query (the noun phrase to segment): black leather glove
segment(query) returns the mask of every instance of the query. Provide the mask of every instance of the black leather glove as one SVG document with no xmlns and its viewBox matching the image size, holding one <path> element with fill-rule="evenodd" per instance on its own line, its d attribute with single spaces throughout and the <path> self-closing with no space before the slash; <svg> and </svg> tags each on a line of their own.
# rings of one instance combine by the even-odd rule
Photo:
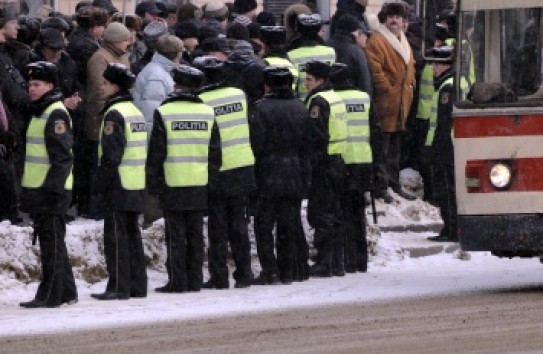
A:
<svg viewBox="0 0 543 354">
<path fill-rule="evenodd" d="M 4 144 L 0 144 L 0 158 L 3 158 L 7 156 L 8 152 L 6 146 Z"/>
</svg>

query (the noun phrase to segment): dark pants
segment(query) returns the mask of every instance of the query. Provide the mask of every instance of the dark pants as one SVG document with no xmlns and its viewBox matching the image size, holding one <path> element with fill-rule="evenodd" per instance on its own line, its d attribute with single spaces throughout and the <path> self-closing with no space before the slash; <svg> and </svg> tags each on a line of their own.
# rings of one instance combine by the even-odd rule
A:
<svg viewBox="0 0 543 354">
<path fill-rule="evenodd" d="M 132 296 L 143 297 L 147 295 L 147 281 L 146 268 L 143 247 L 138 221 L 139 213 L 134 212 L 112 211 L 106 212 L 104 223 L 104 251 L 109 279 L 107 284 L 106 291 L 127 294 Z"/>
<path fill-rule="evenodd" d="M 169 279 L 167 287 L 171 292 L 200 291 L 203 283 L 203 264 L 204 252 L 203 229 L 203 220 L 204 212 L 188 210 L 184 211 L 179 211 L 165 210 L 165 233 L 167 252 L 167 257 L 166 266 Z"/>
<path fill-rule="evenodd" d="M 445 235 L 452 239 L 457 238 L 457 210 L 455 186 L 454 167 L 453 165 L 441 164 L 432 164 L 434 196 L 438 206 L 439 206 L 444 225 L 440 235 Z"/>
<path fill-rule="evenodd" d="M 315 229 L 314 236 L 314 245 L 317 250 L 317 264 L 325 269 L 331 269 L 332 265 L 332 256 L 334 252 L 334 248 L 338 249 L 343 247 L 343 239 L 341 236 L 341 198 L 343 186 L 344 168 L 344 161 L 339 157 L 329 157 L 324 161 L 320 161 L 313 166 L 312 173 L 312 182 L 308 202 L 308 222 Z M 340 255 L 340 252 L 335 252 L 336 255 Z"/>
<path fill-rule="evenodd" d="M 84 160 L 79 168 L 81 169 L 78 179 L 77 194 L 78 192 L 78 212 L 80 215 L 94 219 L 99 219 L 103 218 L 103 211 L 96 199 L 89 197 L 94 194 L 92 192 L 94 181 L 96 180 L 96 176 L 98 169 L 98 141 L 85 140 L 84 147 Z"/>
<path fill-rule="evenodd" d="M 255 232 L 257 243 L 257 250 L 262 270 L 263 275 L 267 277 L 278 276 L 284 282 L 292 281 L 295 264 L 295 246 L 296 238 L 298 233 L 297 224 L 300 203 L 298 199 L 277 199 L 259 198 L 257 201 L 257 206 L 255 222 Z M 277 241 L 275 248 L 273 231 L 275 225 Z M 274 252 L 277 246 L 277 259 Z"/>
<path fill-rule="evenodd" d="M 308 263 L 309 257 L 309 248 L 306 237 L 303 227 L 302 220 L 300 212 L 301 208 L 301 201 L 298 201 L 295 223 L 294 262 L 293 276 L 293 280 L 298 281 L 307 280 L 309 277 L 309 267 Z"/>
<path fill-rule="evenodd" d="M 88 214 L 90 190 L 90 179 L 87 169 L 87 164 L 86 137 L 84 132 L 83 117 L 84 113 L 82 109 L 79 109 L 74 112 L 69 112 L 72 118 L 73 132 L 73 137 L 74 141 L 73 146 L 73 203 L 77 205 L 78 215 L 86 215 Z"/>
<path fill-rule="evenodd" d="M 228 198 L 218 198 L 212 197 L 209 199 L 208 208 L 209 268 L 210 275 L 213 282 L 219 287 L 228 287 L 229 283 L 227 262 L 228 242 L 230 242 L 231 250 L 236 267 L 233 275 L 235 280 L 241 282 L 248 283 L 252 280 L 253 276 L 251 268 L 251 247 L 249 239 L 247 222 L 245 214 L 246 199 L 242 195 Z"/>
<path fill-rule="evenodd" d="M 344 255 L 345 269 L 348 272 L 363 271 L 367 271 L 368 253 L 366 234 L 366 229 L 365 206 L 363 192 L 355 190 L 345 190 L 342 196 L 343 224 L 345 249 Z"/>
<path fill-rule="evenodd" d="M 402 132 L 384 133 L 383 134 L 383 150 L 384 160 L 378 164 L 379 173 L 384 176 L 387 183 L 386 187 L 391 187 L 395 191 L 400 190 L 399 171 L 400 173 L 401 137 Z"/>
<path fill-rule="evenodd" d="M 436 205 L 434 194 L 433 181 L 433 169 L 431 163 L 431 147 L 425 146 L 421 149 L 420 160 L 420 169 L 419 171 L 423 180 L 424 192 L 424 200 L 429 203 Z"/>
<path fill-rule="evenodd" d="M 0 221 L 7 219 L 14 218 L 18 216 L 17 191 L 14 167 L 12 163 L 4 159 L 0 158 Z"/>
<path fill-rule="evenodd" d="M 64 216 L 55 214 L 36 214 L 34 218 L 34 230 L 37 234 L 39 238 L 40 250 L 42 266 L 42 280 L 38 288 L 35 298 L 41 301 L 45 301 L 46 305 L 51 306 L 57 306 L 72 300 L 77 299 L 77 291 L 71 266 L 69 262 L 65 240 L 66 229 Z"/>
</svg>

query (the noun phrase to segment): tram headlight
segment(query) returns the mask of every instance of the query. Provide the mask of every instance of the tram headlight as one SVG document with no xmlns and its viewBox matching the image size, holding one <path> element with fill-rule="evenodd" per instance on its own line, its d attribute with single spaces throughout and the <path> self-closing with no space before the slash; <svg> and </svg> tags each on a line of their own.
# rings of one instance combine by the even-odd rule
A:
<svg viewBox="0 0 543 354">
<path fill-rule="evenodd" d="M 503 163 L 495 163 L 490 170 L 489 177 L 491 184 L 496 188 L 506 188 L 510 184 L 512 177 L 512 172 L 511 168 L 507 165 Z"/>
</svg>

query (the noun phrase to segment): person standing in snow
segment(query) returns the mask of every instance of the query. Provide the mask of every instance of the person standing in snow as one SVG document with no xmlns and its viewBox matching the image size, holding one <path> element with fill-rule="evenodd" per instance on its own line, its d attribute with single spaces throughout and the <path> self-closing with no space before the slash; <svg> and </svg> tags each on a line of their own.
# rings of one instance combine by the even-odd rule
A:
<svg viewBox="0 0 543 354">
<path fill-rule="evenodd" d="M 143 247 L 138 221 L 139 215 L 142 211 L 143 199 L 143 190 L 145 186 L 145 167 L 147 136 L 145 120 L 142 114 L 134 105 L 129 91 L 135 80 L 135 76 L 125 65 L 114 63 L 108 65 L 103 74 L 102 90 L 107 100 L 101 113 L 104 117 L 99 149 L 99 164 L 96 181 L 96 187 L 92 192 L 104 201 L 104 251 L 109 279 L 104 293 L 90 295 L 95 298 L 101 300 L 127 299 L 131 297 L 147 297 L 147 278 Z"/>
<path fill-rule="evenodd" d="M 224 79 L 224 63 L 211 56 L 203 56 L 195 59 L 194 65 L 206 74 L 206 83 L 199 92 L 199 96 L 203 101 L 214 109 L 215 115 L 210 145 L 209 160 L 209 203 L 208 210 L 209 264 L 210 280 L 204 284 L 204 288 L 224 289 L 229 287 L 227 256 L 229 242 L 237 270 L 233 273 L 236 288 L 249 287 L 253 278 L 251 267 L 250 243 L 245 212 L 249 193 L 256 189 L 254 170 L 254 156 L 250 145 L 246 95 L 240 89 L 230 86 Z"/>
<path fill-rule="evenodd" d="M 26 152 L 24 173 L 22 179 L 21 210 L 30 213 L 34 220 L 34 235 L 39 237 L 42 268 L 42 279 L 34 299 L 30 301 L 20 303 L 21 307 L 30 308 L 57 307 L 65 303 L 71 304 L 77 301 L 77 291 L 64 239 L 66 233 L 65 216 L 71 201 L 73 156 L 72 152 L 73 140 L 70 115 L 62 102 L 63 97 L 58 84 L 58 70 L 55 64 L 43 61 L 30 64 L 26 67 L 26 74 L 29 80 L 29 92 L 32 102 L 31 108 L 32 116 L 26 135 Z"/>
<path fill-rule="evenodd" d="M 310 275 L 316 277 L 329 277 L 333 275 L 342 276 L 344 272 L 343 257 L 338 258 L 342 252 L 334 252 L 334 248 L 342 248 L 341 227 L 341 195 L 343 187 L 344 169 L 344 161 L 342 157 L 345 151 L 348 133 L 347 124 L 347 112 L 342 100 L 332 89 L 329 79 L 331 67 L 326 61 L 309 60 L 306 64 L 306 74 L 305 83 L 308 93 L 305 102 L 310 114 L 311 146 L 312 155 L 311 160 L 312 178 L 308 201 L 308 222 L 315 229 L 314 244 L 318 251 L 316 263 L 310 270 Z"/>
<path fill-rule="evenodd" d="M 303 246 L 299 238 L 305 239 L 300 220 L 300 206 L 306 187 L 304 179 L 304 162 L 307 152 L 306 138 L 308 134 L 309 115 L 303 103 L 297 99 L 292 89 L 293 76 L 288 67 L 267 66 L 264 70 L 265 96 L 257 102 L 255 114 L 251 121 L 251 142 L 255 153 L 258 191 L 255 221 L 255 229 L 258 255 L 262 269 L 260 276 L 254 281 L 254 285 L 262 285 L 282 283 L 289 284 L 293 281 L 307 279 L 308 248 Z M 274 246 L 273 226 L 276 226 L 277 235 Z M 300 266 L 304 262 L 305 267 Z"/>
<path fill-rule="evenodd" d="M 186 65 L 181 65 L 173 69 L 172 73 L 177 89 L 155 110 L 154 121 L 146 164 L 146 178 L 149 194 L 158 195 L 165 218 L 165 237 L 167 249 L 166 267 L 169 279 L 167 284 L 154 290 L 158 292 L 169 293 L 200 291 L 203 283 L 203 261 L 204 255 L 203 222 L 204 212 L 207 208 L 208 161 L 209 147 L 213 123 L 215 116 L 213 108 L 205 104 L 195 93 L 204 81 L 204 74 L 199 70 Z"/>
</svg>

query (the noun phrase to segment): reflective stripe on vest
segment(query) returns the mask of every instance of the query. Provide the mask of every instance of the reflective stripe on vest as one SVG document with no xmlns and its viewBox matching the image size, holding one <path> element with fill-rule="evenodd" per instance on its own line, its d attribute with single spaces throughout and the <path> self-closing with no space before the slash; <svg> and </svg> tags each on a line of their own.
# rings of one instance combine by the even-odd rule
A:
<svg viewBox="0 0 543 354">
<path fill-rule="evenodd" d="M 431 146 L 433 142 L 437 125 L 437 114 L 439 102 L 439 96 L 442 89 L 445 85 L 453 84 L 453 77 L 450 77 L 442 83 L 438 90 L 434 94 L 433 101 L 432 99 L 433 105 L 432 103 L 431 113 L 429 121 L 429 129 L 426 137 L 425 146 Z"/>
<path fill-rule="evenodd" d="M 243 91 L 233 87 L 223 87 L 201 93 L 199 96 L 206 104 L 213 108 L 215 115 L 215 120 L 219 129 L 221 144 L 221 148 L 222 162 L 220 171 L 225 171 L 248 166 L 254 165 L 254 157 L 250 142 L 246 96 Z"/>
<path fill-rule="evenodd" d="M 170 187 L 181 187 L 204 186 L 208 184 L 208 153 L 214 116 L 213 109 L 207 105 L 202 103 L 186 101 L 176 101 L 166 103 L 158 108 L 165 126 L 167 142 L 167 153 L 164 165 L 165 183 Z"/>
<path fill-rule="evenodd" d="M 267 64 L 271 66 L 284 67 L 288 68 L 291 73 L 293 76 L 293 78 L 292 88 L 295 92 L 297 84 L 299 75 L 298 69 L 287 59 L 279 57 L 267 57 L 263 59 Z"/>
<path fill-rule="evenodd" d="M 299 99 L 304 101 L 308 93 L 304 84 L 306 76 L 305 68 L 304 66 L 307 61 L 312 60 L 320 60 L 332 64 L 336 61 L 336 56 L 334 48 L 317 44 L 316 46 L 310 46 L 302 47 L 289 51 L 288 54 L 289 59 L 297 69 L 299 73 L 296 91 Z"/>
<path fill-rule="evenodd" d="M 128 101 L 113 104 L 104 114 L 105 117 L 110 111 L 115 110 L 119 112 L 123 117 L 125 122 L 124 133 L 127 143 L 118 170 L 122 187 L 127 190 L 143 190 L 145 187 L 145 165 L 147 153 L 147 136 L 146 123 L 142 114 L 134 104 Z M 102 153 L 102 145 L 100 141 L 99 148 L 99 156 L 101 159 Z M 104 131 L 104 123 L 102 123 L 102 131 Z"/>
<path fill-rule="evenodd" d="M 344 102 L 333 90 L 319 92 L 314 95 L 308 100 L 307 107 L 309 108 L 313 99 L 318 96 L 319 96 L 326 100 L 330 107 L 330 115 L 328 121 L 328 128 L 329 140 L 327 150 L 328 154 L 331 155 L 339 154 L 343 155 L 345 151 L 348 134 L 347 121 L 347 114 Z"/>
<path fill-rule="evenodd" d="M 52 112 L 57 109 L 64 110 L 69 118 L 69 113 L 61 101 L 56 101 L 48 106 L 40 117 L 33 116 L 28 127 L 27 132 L 26 150 L 24 171 L 22 179 L 22 186 L 26 188 L 38 188 L 42 187 L 51 166 L 45 142 L 45 128 L 48 120 Z M 72 190 L 73 178 L 71 170 L 64 184 L 65 190 Z"/>
<path fill-rule="evenodd" d="M 355 90 L 342 90 L 334 92 L 344 101 L 347 113 L 347 122 L 348 134 L 346 147 L 343 156 L 346 164 L 359 164 L 372 162 L 372 152 L 370 144 L 369 112 L 371 107 L 369 95 L 363 91 Z"/>
<path fill-rule="evenodd" d="M 420 119 L 427 120 L 430 118 L 432 105 L 433 103 L 432 99 L 435 92 L 434 83 L 434 75 L 433 68 L 432 64 L 426 64 L 421 75 L 419 87 L 419 100 L 417 110 L 417 118 Z"/>
</svg>

